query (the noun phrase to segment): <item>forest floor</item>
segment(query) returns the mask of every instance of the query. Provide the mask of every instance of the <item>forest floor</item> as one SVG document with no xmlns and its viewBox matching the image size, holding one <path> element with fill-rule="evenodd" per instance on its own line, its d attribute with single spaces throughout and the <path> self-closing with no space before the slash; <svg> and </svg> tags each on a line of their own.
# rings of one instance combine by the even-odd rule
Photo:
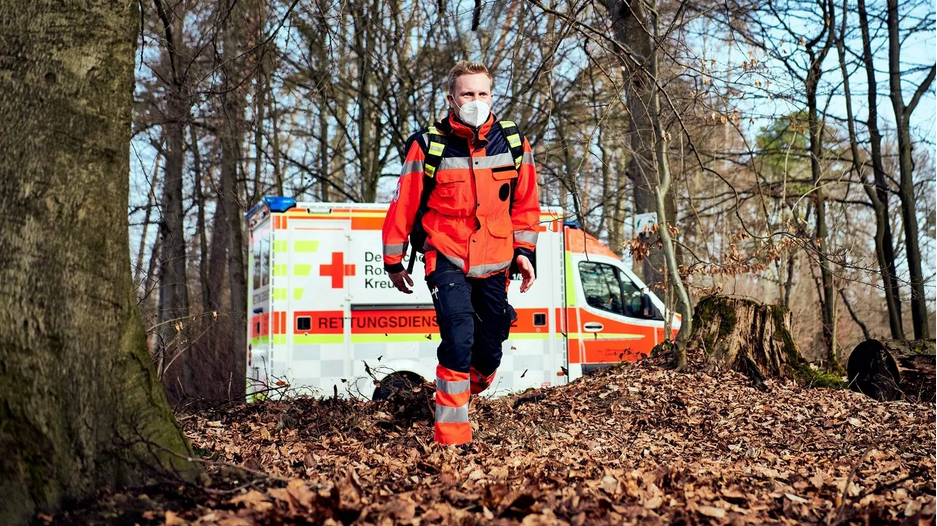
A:
<svg viewBox="0 0 937 526">
<path fill-rule="evenodd" d="M 57 516 L 38 516 L 35 524 L 218 524 L 229 526 L 264 524 L 466 524 L 578 525 L 638 523 L 717 524 L 807 523 L 820 524 L 935 524 L 935 404 L 879 402 L 853 392 L 803 388 L 789 383 L 768 381 L 768 392 L 757 391 L 738 373 L 672 373 L 647 360 L 621 366 L 567 385 L 504 398 L 472 400 L 471 418 L 477 425 L 474 444 L 465 451 L 432 443 L 431 384 L 423 384 L 393 403 L 311 398 L 257 403 L 177 414 L 212 483 L 207 486 L 169 484 L 103 494 Z"/>
</svg>

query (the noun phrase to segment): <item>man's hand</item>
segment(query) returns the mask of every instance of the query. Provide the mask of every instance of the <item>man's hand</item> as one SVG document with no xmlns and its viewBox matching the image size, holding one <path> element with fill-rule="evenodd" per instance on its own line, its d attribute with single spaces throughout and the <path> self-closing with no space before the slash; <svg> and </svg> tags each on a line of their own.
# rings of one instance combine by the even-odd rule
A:
<svg viewBox="0 0 937 526">
<path fill-rule="evenodd" d="M 532 286 L 535 280 L 535 274 L 533 266 L 527 257 L 522 255 L 520 255 L 515 259 L 523 279 L 520 289 L 521 293 L 527 292 Z"/>
<path fill-rule="evenodd" d="M 395 287 L 400 291 L 407 294 L 411 294 L 413 292 L 407 285 L 411 287 L 414 285 L 413 281 L 408 274 L 406 270 L 395 273 L 389 273 L 388 275 Z M 526 284 L 526 277 L 525 282 Z"/>
</svg>

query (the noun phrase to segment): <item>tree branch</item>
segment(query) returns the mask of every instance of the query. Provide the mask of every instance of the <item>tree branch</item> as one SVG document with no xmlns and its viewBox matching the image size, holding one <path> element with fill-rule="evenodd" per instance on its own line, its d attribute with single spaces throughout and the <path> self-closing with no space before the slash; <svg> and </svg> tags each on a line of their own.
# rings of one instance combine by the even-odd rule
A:
<svg viewBox="0 0 937 526">
<path fill-rule="evenodd" d="M 937 65 L 932 65 L 925 80 L 919 85 L 908 105 L 906 106 L 905 111 L 906 117 L 910 118 L 911 115 L 925 92 L 927 92 L 935 78 L 935 70 L 937 70 Z"/>
</svg>

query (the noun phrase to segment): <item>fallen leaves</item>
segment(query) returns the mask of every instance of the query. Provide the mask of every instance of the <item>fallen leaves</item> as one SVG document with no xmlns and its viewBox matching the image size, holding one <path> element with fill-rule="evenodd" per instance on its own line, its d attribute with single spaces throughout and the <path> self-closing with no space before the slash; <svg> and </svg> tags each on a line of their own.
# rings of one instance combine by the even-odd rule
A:
<svg viewBox="0 0 937 526">
<path fill-rule="evenodd" d="M 192 446 L 206 459 L 264 472 L 276 478 L 263 479 L 243 470 L 230 470 L 228 479 L 211 471 L 221 489 L 193 491 L 192 501 L 154 514 L 155 504 L 148 505 L 149 518 L 138 512 L 128 523 L 245 526 L 255 524 L 474 524 L 569 525 L 673 522 L 753 524 L 772 523 L 932 523 L 934 514 L 934 405 L 899 402 L 880 403 L 850 392 L 803 389 L 793 384 L 771 383 L 766 394 L 755 390 L 737 373 L 673 373 L 639 362 L 564 386 L 507 398 L 472 400 L 471 417 L 478 427 L 474 444 L 466 451 L 432 444 L 431 387 L 404 401 L 313 400 L 271 401 L 179 417 Z"/>
<path fill-rule="evenodd" d="M 726 517 L 726 512 L 724 509 L 706 505 L 702 505 L 697 507 L 697 511 L 703 515 L 710 517 L 721 519 Z"/>
<path fill-rule="evenodd" d="M 244 507 L 253 511 L 265 512 L 273 507 L 266 494 L 253 489 L 252 489 L 245 493 L 237 496 L 227 501 L 231 504 L 237 505 L 239 504 L 244 505 Z"/>
</svg>

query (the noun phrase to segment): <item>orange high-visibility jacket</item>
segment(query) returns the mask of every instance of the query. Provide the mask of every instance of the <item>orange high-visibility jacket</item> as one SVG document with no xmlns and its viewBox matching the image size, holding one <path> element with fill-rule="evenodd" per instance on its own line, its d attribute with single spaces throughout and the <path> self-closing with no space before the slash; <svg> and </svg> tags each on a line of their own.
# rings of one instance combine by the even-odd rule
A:
<svg viewBox="0 0 937 526">
<path fill-rule="evenodd" d="M 505 271 L 519 254 L 531 257 L 537 241 L 540 211 L 533 155 L 527 139 L 523 139 L 523 160 L 517 171 L 507 139 L 495 122 L 494 114 L 476 133 L 451 115 L 445 121 L 436 124 L 436 128 L 447 136 L 447 144 L 435 174 L 436 184 L 428 200 L 428 211 L 423 215 L 422 224 L 427 234 L 427 244 L 462 270 L 469 277 L 484 277 Z M 402 260 L 408 248 L 408 239 L 419 208 L 424 179 L 424 162 L 429 141 L 428 133 L 424 131 L 411 136 L 407 141 L 406 154 L 397 188 L 383 226 L 383 254 L 385 271 L 391 273 L 403 270 Z M 435 259 L 428 253 L 426 273 L 431 273 L 435 267 Z"/>
</svg>

